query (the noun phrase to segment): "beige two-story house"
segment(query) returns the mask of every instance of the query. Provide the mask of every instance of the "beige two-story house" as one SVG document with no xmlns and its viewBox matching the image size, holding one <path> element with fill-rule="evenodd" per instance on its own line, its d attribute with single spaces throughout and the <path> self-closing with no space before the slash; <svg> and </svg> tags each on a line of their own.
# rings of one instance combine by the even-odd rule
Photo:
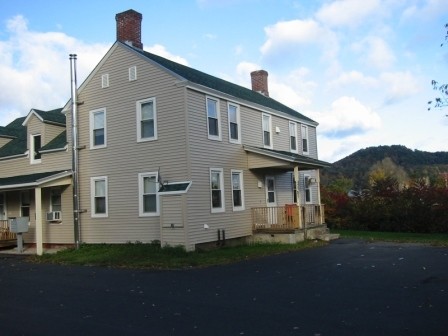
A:
<svg viewBox="0 0 448 336">
<path fill-rule="evenodd" d="M 319 191 L 319 169 L 329 164 L 317 159 L 316 122 L 270 97 L 268 91 L 268 73 L 263 70 L 252 72 L 252 90 L 144 51 L 141 41 L 141 14 L 131 10 L 116 15 L 117 27 L 117 40 L 77 91 L 76 116 L 78 146 L 72 150 L 73 126 L 72 100 L 60 111 L 31 111 L 28 116 L 0 129 L 0 198 L 4 220 L 11 216 L 29 216 L 30 230 L 27 234 L 28 241 L 43 244 L 73 243 L 74 236 L 78 236 L 80 242 L 89 243 L 159 242 L 163 245 L 181 245 L 192 251 L 202 244 L 216 243 L 223 244 L 229 240 L 253 237 L 273 238 L 287 235 L 289 241 L 304 237 L 308 229 L 325 227 Z M 7 152 L 6 147 L 17 138 L 20 128 L 22 143 L 15 152 Z M 72 177 L 75 172 L 78 183 L 78 205 L 74 202 Z M 78 169 L 74 171 L 72 156 L 76 150 Z M 24 209 L 24 194 L 29 193 L 28 209 Z M 17 183 L 22 178 L 30 178 L 30 184 Z M 75 230 L 73 213 L 80 216 Z M 51 121 L 49 115 L 57 114 L 59 119 Z"/>
</svg>

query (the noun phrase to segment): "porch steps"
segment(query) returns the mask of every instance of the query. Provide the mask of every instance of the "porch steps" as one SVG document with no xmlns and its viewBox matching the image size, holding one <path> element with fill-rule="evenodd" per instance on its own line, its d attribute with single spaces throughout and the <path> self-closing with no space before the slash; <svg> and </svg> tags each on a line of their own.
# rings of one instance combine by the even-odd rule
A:
<svg viewBox="0 0 448 336">
<path fill-rule="evenodd" d="M 313 230 L 310 230 L 307 235 L 308 239 L 316 239 L 329 242 L 329 241 L 334 240 L 339 238 L 340 236 L 339 234 L 331 233 L 327 226 L 324 224 L 323 226 L 317 227 Z"/>
<path fill-rule="evenodd" d="M 329 242 L 329 241 L 337 239 L 339 239 L 340 235 L 341 234 L 330 233 L 326 233 L 324 234 L 319 236 L 318 239 Z"/>
</svg>

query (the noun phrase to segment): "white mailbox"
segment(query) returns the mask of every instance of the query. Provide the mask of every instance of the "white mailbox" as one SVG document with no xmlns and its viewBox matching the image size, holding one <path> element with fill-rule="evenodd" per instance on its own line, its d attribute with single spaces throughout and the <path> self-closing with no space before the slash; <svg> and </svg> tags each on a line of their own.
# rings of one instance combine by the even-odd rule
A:
<svg viewBox="0 0 448 336">
<path fill-rule="evenodd" d="M 10 231 L 15 233 L 19 233 L 28 232 L 29 228 L 29 224 L 28 226 L 29 221 L 29 217 L 14 217 L 9 219 L 10 227 Z"/>
</svg>

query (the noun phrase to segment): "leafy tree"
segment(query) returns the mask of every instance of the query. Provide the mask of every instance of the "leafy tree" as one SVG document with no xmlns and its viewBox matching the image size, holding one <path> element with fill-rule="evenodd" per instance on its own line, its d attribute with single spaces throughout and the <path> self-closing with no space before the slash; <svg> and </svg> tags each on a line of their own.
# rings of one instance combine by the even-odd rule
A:
<svg viewBox="0 0 448 336">
<path fill-rule="evenodd" d="M 405 170 L 400 166 L 396 164 L 391 158 L 387 157 L 382 160 L 376 163 L 370 168 L 369 173 L 369 182 L 371 186 L 375 185 L 384 181 L 396 180 L 398 188 L 401 188 L 408 184 L 409 179 L 407 174 Z"/>
<path fill-rule="evenodd" d="M 341 177 L 336 179 L 329 183 L 328 187 L 329 191 L 342 193 L 346 193 L 353 188 L 353 180 L 349 178 L 345 177 Z"/>
<path fill-rule="evenodd" d="M 448 106 L 448 83 L 442 83 L 442 84 L 435 80 L 432 80 L 431 83 L 433 89 L 439 92 L 440 96 L 435 98 L 434 101 L 429 101 L 428 103 L 429 105 L 428 110 L 431 110 L 432 107 L 439 108 L 443 108 Z M 448 23 L 446 24 L 445 25 L 446 33 L 445 37 L 445 41 L 448 41 Z M 443 44 L 442 42 L 441 47 L 443 47 L 444 43 Z"/>
</svg>

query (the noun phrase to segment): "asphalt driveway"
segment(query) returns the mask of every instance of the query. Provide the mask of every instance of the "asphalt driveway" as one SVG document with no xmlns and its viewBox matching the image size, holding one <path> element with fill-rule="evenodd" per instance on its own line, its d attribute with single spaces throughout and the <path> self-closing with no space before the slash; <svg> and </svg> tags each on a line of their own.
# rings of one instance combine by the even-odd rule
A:
<svg viewBox="0 0 448 336">
<path fill-rule="evenodd" d="M 16 256 L 0 256 L 0 335 L 313 335 L 448 335 L 448 249 L 411 244 L 375 243 L 340 239 L 325 247 L 274 256 L 217 267 L 174 271 L 132 270 L 106 268 L 31 264 Z"/>
</svg>

